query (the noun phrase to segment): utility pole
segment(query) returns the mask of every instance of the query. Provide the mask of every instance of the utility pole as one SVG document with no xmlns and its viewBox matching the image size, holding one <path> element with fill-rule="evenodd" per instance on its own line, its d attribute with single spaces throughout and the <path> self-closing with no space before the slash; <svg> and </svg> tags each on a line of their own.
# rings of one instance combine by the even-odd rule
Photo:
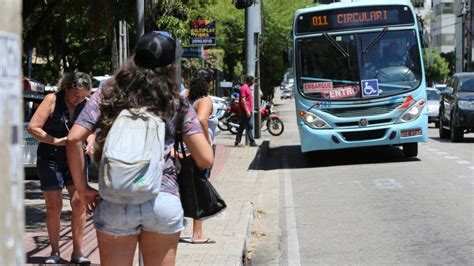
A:
<svg viewBox="0 0 474 266">
<path fill-rule="evenodd" d="M 0 218 L 0 260 L 2 265 L 24 265 L 23 235 L 24 219 L 23 197 L 24 193 L 23 182 L 24 176 L 22 159 L 23 121 L 22 103 L 21 62 L 22 1 L 12 0 L 3 0 L 0 12 L 0 124 L 2 128 L 0 132 L 0 180 L 0 194 L 2 198 L 0 202 L 0 210 L 2 214 Z"/>
<path fill-rule="evenodd" d="M 144 4 L 144 0 L 137 0 L 136 5 L 137 3 L 137 40 L 142 36 L 145 34 L 145 20 L 144 22 L 145 16 L 144 18 L 145 11 Z"/>
<path fill-rule="evenodd" d="M 259 110 L 260 104 L 260 87 L 259 64 L 259 37 L 261 33 L 261 0 L 255 0 L 254 4 L 245 9 L 245 17 L 246 21 L 245 25 L 246 29 L 246 75 L 251 75 L 255 77 L 255 82 L 251 89 L 252 89 L 254 97 L 253 106 L 255 112 L 254 119 L 255 119 L 254 126 L 254 132 L 255 138 L 261 138 L 261 119 Z"/>
<path fill-rule="evenodd" d="M 472 39 L 473 35 L 472 32 L 473 26 L 472 13 L 474 8 L 470 0 L 464 0 L 461 4 L 461 12 L 460 16 L 462 17 L 462 72 L 468 72 L 472 71 Z"/>
</svg>

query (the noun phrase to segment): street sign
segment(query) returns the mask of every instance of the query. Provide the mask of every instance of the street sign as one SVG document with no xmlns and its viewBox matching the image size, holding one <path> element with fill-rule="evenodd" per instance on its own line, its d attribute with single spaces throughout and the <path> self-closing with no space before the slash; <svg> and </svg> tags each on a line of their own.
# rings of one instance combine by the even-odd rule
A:
<svg viewBox="0 0 474 266">
<path fill-rule="evenodd" d="M 190 38 L 190 45 L 216 45 L 216 21 L 214 20 L 198 19 L 190 22 L 191 31 Z"/>
<path fill-rule="evenodd" d="M 233 84 L 232 82 L 222 81 L 220 83 L 220 87 L 225 88 L 232 88 Z"/>
<path fill-rule="evenodd" d="M 200 59 L 204 58 L 203 47 L 201 46 L 197 47 L 183 47 L 183 53 L 182 57 L 185 58 L 200 58 Z"/>
</svg>

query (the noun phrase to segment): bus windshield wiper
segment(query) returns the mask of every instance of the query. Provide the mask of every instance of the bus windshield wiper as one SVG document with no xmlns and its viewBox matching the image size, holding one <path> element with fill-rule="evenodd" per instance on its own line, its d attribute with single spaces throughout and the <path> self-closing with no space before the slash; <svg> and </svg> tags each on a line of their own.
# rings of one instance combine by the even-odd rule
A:
<svg viewBox="0 0 474 266">
<path fill-rule="evenodd" d="M 323 36 L 327 39 L 328 39 L 331 44 L 345 57 L 343 58 L 347 58 L 349 57 L 349 53 L 345 51 L 345 49 L 338 44 L 333 38 L 326 33 L 324 33 Z"/>
<path fill-rule="evenodd" d="M 388 27 L 384 27 L 382 31 L 372 40 L 364 50 L 363 52 L 364 56 L 384 35 L 388 30 Z"/>
</svg>

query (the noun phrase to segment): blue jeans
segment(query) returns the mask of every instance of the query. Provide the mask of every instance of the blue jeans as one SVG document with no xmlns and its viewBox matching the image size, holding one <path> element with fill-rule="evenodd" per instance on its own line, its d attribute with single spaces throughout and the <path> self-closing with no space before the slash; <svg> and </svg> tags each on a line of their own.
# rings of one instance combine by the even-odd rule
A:
<svg viewBox="0 0 474 266">
<path fill-rule="evenodd" d="M 236 137 L 235 143 L 237 144 L 241 142 L 241 139 L 243 134 L 244 128 L 246 131 L 246 133 L 250 143 L 255 143 L 255 140 L 253 136 L 253 130 L 254 118 L 253 113 L 252 111 L 250 118 L 247 118 L 246 114 L 242 114 L 242 115 L 239 128 Z"/>
</svg>

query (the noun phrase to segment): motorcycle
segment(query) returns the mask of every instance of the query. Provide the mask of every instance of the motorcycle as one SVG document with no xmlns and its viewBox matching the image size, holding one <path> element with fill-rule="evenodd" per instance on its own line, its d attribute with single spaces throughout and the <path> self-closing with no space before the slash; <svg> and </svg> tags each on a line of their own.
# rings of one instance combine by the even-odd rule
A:
<svg viewBox="0 0 474 266">
<path fill-rule="evenodd" d="M 260 109 L 261 121 L 261 126 L 265 125 L 270 134 L 274 136 L 278 136 L 282 134 L 284 130 L 284 125 L 282 121 L 279 116 L 272 114 L 271 105 L 267 103 L 266 103 L 264 107 Z"/>
<path fill-rule="evenodd" d="M 284 125 L 282 121 L 279 116 L 272 114 L 271 105 L 264 102 L 260 110 L 261 122 L 261 126 L 262 130 L 268 130 L 270 134 L 274 136 L 278 136 L 282 134 L 284 130 Z M 227 119 L 227 127 L 229 131 L 233 134 L 237 134 L 238 129 L 240 125 L 241 116 L 239 112 L 238 116 L 237 114 L 230 115 Z"/>
<path fill-rule="evenodd" d="M 223 131 L 231 130 L 230 129 L 231 127 L 232 129 L 231 133 L 236 134 L 237 131 L 235 129 L 235 133 L 233 133 L 234 129 L 232 128 L 236 127 L 238 129 L 240 121 L 240 113 L 239 100 L 237 99 L 233 99 L 229 105 L 227 106 L 227 110 L 219 120 L 218 124 L 218 128 Z"/>
</svg>

